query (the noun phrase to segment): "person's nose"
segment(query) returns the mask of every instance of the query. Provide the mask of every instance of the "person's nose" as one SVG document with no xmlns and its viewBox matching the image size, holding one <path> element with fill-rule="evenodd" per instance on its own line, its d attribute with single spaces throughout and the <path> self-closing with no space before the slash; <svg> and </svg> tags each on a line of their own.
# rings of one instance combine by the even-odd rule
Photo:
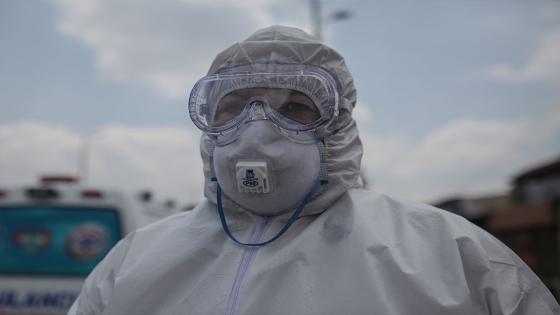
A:
<svg viewBox="0 0 560 315">
<path fill-rule="evenodd" d="M 265 106 L 265 102 L 261 100 L 255 100 L 250 103 L 250 120 L 254 121 L 259 120 L 268 120 L 264 107 Z"/>
</svg>

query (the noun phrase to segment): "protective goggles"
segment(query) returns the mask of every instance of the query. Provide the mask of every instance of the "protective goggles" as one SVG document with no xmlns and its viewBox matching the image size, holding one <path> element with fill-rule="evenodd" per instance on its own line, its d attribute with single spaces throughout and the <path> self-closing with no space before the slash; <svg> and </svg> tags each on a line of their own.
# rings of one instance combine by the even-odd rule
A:
<svg viewBox="0 0 560 315">
<path fill-rule="evenodd" d="M 329 73 L 318 67 L 306 65 L 264 64 L 233 67 L 203 78 L 197 82 L 191 92 L 189 100 L 189 113 L 192 120 L 197 127 L 209 135 L 223 136 L 240 129 L 248 122 L 254 120 L 269 120 L 285 132 L 292 134 L 298 134 L 302 132 L 312 133 L 321 126 L 336 118 L 339 108 L 339 99 L 336 82 Z"/>
</svg>

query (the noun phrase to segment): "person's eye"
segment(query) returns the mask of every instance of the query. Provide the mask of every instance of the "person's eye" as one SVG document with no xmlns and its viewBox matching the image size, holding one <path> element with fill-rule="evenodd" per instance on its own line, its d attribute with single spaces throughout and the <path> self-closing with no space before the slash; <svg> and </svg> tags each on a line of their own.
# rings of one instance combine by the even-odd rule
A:
<svg viewBox="0 0 560 315">
<path fill-rule="evenodd" d="M 320 114 L 315 106 L 297 102 L 290 102 L 282 105 L 277 111 L 284 116 L 297 122 L 304 124 L 308 124 L 313 122 L 320 118 Z"/>
<path fill-rule="evenodd" d="M 227 103 L 229 104 L 224 104 L 219 110 L 220 112 L 225 114 L 238 113 L 243 109 L 243 104 L 239 103 Z"/>
<path fill-rule="evenodd" d="M 216 111 L 215 116 L 213 120 L 213 126 L 219 126 L 223 125 L 234 118 L 241 114 L 244 108 L 244 104 L 241 102 L 226 102 L 224 103 L 220 103 Z"/>
</svg>

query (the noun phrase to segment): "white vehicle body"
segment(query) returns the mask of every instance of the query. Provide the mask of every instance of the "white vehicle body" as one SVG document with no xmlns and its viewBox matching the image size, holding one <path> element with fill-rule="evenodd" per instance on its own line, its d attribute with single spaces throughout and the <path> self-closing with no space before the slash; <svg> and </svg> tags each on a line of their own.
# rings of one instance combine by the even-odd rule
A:
<svg viewBox="0 0 560 315">
<path fill-rule="evenodd" d="M 136 228 L 150 222 L 143 213 L 142 205 L 128 199 L 118 192 L 84 188 L 76 184 L 70 185 L 48 184 L 30 188 L 8 189 L 0 188 L 0 315 L 14 315 L 65 314 L 79 293 L 86 276 L 118 240 Z"/>
</svg>

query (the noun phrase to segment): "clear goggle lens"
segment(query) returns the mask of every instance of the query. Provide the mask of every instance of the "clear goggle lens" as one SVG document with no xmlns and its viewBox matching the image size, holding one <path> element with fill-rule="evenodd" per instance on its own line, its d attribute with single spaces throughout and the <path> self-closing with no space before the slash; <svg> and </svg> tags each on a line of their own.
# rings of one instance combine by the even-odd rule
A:
<svg viewBox="0 0 560 315">
<path fill-rule="evenodd" d="M 338 95 L 334 79 L 325 71 L 319 67 L 296 65 L 252 65 L 227 69 L 215 75 L 208 76 L 196 82 L 189 99 L 189 113 L 195 125 L 203 131 L 209 134 L 222 134 L 240 128 L 243 123 L 251 119 L 251 106 L 256 101 L 262 104 L 266 117 L 282 129 L 289 131 L 311 131 L 328 121 L 333 119 L 338 113 Z"/>
<path fill-rule="evenodd" d="M 247 88 L 234 91 L 226 95 L 218 102 L 215 114 L 212 123 L 212 127 L 219 127 L 240 116 L 247 106 L 257 103 L 266 104 L 269 110 L 273 110 L 276 114 L 287 118 L 298 124 L 307 125 L 312 124 L 321 118 L 321 114 L 318 108 L 310 98 L 301 92 L 293 90 L 275 88 L 271 89 L 265 88 Z"/>
</svg>

